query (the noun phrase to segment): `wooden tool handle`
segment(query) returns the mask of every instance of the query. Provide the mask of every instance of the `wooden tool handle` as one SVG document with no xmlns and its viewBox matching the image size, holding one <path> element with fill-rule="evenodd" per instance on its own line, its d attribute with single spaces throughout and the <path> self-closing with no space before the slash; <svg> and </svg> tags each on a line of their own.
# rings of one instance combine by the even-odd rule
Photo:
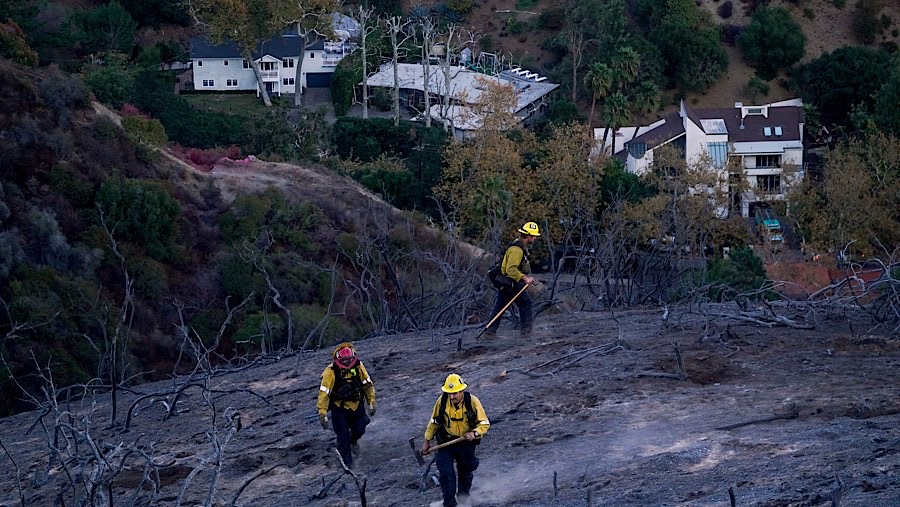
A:
<svg viewBox="0 0 900 507">
<path fill-rule="evenodd" d="M 425 454 L 429 454 L 432 452 L 444 447 L 466 440 L 465 436 L 462 436 L 438 445 L 429 448 L 428 453 Z"/>
</svg>

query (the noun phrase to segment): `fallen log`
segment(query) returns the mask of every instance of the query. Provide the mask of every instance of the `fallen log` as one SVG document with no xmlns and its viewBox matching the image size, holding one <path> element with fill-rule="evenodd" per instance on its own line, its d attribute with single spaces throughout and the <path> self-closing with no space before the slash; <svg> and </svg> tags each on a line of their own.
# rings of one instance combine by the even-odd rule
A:
<svg viewBox="0 0 900 507">
<path fill-rule="evenodd" d="M 799 417 L 799 409 L 793 406 L 788 412 L 781 414 L 776 414 L 769 417 L 742 422 L 715 428 L 717 430 L 721 430 L 726 431 L 750 425 L 765 423 L 777 420 L 788 419 L 794 419 Z"/>
</svg>

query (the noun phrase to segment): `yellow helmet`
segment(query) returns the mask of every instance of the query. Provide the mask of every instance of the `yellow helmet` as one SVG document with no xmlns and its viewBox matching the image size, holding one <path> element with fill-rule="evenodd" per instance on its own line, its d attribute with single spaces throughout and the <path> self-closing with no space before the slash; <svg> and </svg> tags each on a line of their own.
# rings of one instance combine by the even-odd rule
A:
<svg viewBox="0 0 900 507">
<path fill-rule="evenodd" d="M 467 386 L 458 374 L 453 373 L 448 375 L 442 387 L 442 391 L 448 393 L 456 393 L 465 390 Z"/>
<path fill-rule="evenodd" d="M 517 231 L 522 234 L 538 237 L 541 236 L 540 231 L 538 225 L 534 222 L 527 222 Z"/>
</svg>

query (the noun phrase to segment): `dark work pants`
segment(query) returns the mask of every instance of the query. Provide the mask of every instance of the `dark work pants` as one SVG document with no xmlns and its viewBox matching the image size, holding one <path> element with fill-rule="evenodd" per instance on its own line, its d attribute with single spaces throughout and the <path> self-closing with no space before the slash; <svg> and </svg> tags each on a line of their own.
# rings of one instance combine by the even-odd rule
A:
<svg viewBox="0 0 900 507">
<path fill-rule="evenodd" d="M 527 330 L 531 328 L 533 321 L 533 304 L 532 299 L 526 290 L 514 300 L 519 311 L 521 330 Z M 511 287 L 507 288 L 498 289 L 498 295 L 492 317 L 496 316 L 522 288 L 525 284 L 520 281 Z M 495 333 L 499 327 L 502 317 L 495 320 L 487 330 L 488 332 Z"/>
<path fill-rule="evenodd" d="M 442 491 L 444 507 L 453 507 L 457 505 L 456 494 L 469 495 L 475 471 L 478 467 L 479 461 L 475 454 L 475 444 L 467 441 L 463 441 L 438 450 L 436 457 L 436 465 L 439 472 L 439 480 Z M 454 461 L 457 465 L 454 471 Z"/>
<path fill-rule="evenodd" d="M 370 420 L 366 414 L 364 408 L 364 403 L 360 402 L 355 412 L 332 404 L 330 407 L 333 429 L 336 435 L 336 445 L 338 450 L 346 465 L 351 468 L 353 459 L 350 445 L 357 442 L 363 435 Z"/>
</svg>

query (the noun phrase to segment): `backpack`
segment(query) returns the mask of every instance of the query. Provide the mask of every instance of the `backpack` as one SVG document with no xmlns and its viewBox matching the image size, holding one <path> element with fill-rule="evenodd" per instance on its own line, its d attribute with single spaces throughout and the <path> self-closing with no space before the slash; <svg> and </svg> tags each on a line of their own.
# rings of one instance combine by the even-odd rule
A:
<svg viewBox="0 0 900 507">
<path fill-rule="evenodd" d="M 439 412 L 442 424 L 438 433 L 440 434 L 439 442 L 452 440 L 447 431 L 450 421 L 446 410 L 449 394 L 443 393 L 441 397 L 440 408 Z M 478 425 L 477 414 L 472 406 L 470 393 L 464 392 L 463 402 L 465 410 L 465 413 L 469 428 L 469 431 L 473 431 Z M 477 438 L 472 442 L 476 445 L 480 444 L 481 438 Z"/>
<path fill-rule="evenodd" d="M 335 378 L 335 384 L 330 395 L 331 400 L 335 401 L 356 402 L 362 401 L 362 382 L 360 375 L 359 368 L 355 367 L 347 369 L 341 369 L 332 364 Z"/>
<path fill-rule="evenodd" d="M 488 270 L 487 275 L 488 280 L 499 290 L 506 289 L 511 289 L 517 284 L 513 279 L 507 276 L 502 273 L 502 264 L 508 249 L 513 246 L 517 246 L 523 250 L 523 259 L 526 263 L 528 262 L 526 249 L 519 243 L 519 239 L 511 242 L 495 264 Z"/>
</svg>

